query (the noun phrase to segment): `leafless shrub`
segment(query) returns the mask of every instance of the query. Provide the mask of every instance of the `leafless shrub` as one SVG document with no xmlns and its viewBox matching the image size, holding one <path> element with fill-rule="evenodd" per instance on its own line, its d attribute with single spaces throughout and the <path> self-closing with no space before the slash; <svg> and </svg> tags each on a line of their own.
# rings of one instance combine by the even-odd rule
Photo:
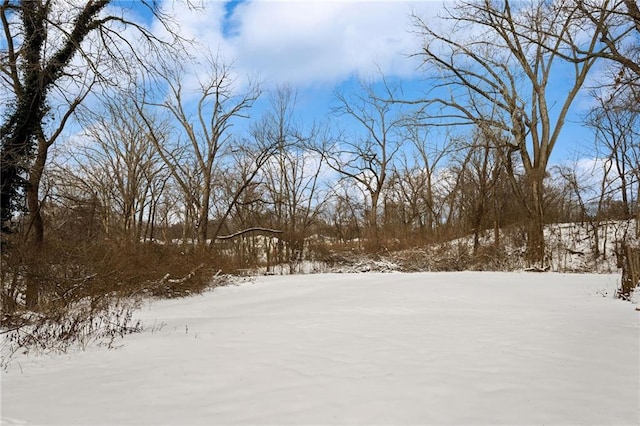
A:
<svg viewBox="0 0 640 426">
<path fill-rule="evenodd" d="M 96 304 L 96 301 L 87 298 L 56 312 L 40 313 L 29 311 L 11 314 L 5 314 L 2 319 L 3 324 L 1 333 L 4 339 L 0 345 L 2 356 L 0 367 L 7 368 L 16 353 L 21 352 L 25 354 L 65 353 L 70 349 L 78 348 L 84 350 L 90 345 L 95 344 L 114 349 L 116 340 L 132 333 L 140 332 L 142 328 L 142 323 L 133 316 L 137 303 L 131 299 L 126 300 L 106 301 Z"/>
</svg>

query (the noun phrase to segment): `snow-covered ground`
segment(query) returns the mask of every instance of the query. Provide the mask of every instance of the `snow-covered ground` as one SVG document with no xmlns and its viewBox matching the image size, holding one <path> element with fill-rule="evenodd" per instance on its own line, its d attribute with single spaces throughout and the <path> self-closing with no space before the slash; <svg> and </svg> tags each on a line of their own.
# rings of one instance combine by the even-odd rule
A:
<svg viewBox="0 0 640 426">
<path fill-rule="evenodd" d="M 2 424 L 162 425 L 225 424 L 511 424 L 569 424 L 628 425 L 640 423 L 640 314 L 633 304 L 612 298 L 620 276 L 477 272 L 443 273 L 338 274 L 264 277 L 236 286 L 223 287 L 196 297 L 153 302 L 138 313 L 148 328 L 144 333 L 126 336 L 119 349 L 94 348 L 60 356 L 17 356 L 2 374 Z"/>
</svg>

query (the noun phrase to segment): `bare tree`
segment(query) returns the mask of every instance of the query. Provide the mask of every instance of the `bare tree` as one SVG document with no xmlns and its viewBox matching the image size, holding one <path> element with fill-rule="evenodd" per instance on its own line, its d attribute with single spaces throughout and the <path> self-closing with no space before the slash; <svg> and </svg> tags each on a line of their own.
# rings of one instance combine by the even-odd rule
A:
<svg viewBox="0 0 640 426">
<path fill-rule="evenodd" d="M 344 136 L 330 145 L 325 143 L 320 149 L 328 166 L 346 178 L 355 182 L 362 187 L 368 198 L 367 215 L 366 213 L 368 238 L 375 248 L 378 244 L 378 214 L 379 205 L 395 156 L 403 145 L 401 130 L 407 118 L 399 104 L 382 98 L 376 91 L 374 84 L 360 83 L 360 92 L 349 97 L 339 92 L 336 96 L 339 105 L 333 109 L 336 116 L 354 121 L 362 132 Z M 385 97 L 393 99 L 397 89 L 385 85 Z"/>
<path fill-rule="evenodd" d="M 37 241 L 42 240 L 44 233 L 39 207 L 38 191 L 49 149 L 59 136 L 76 109 L 96 87 L 113 83 L 117 73 L 132 74 L 134 66 L 145 62 L 135 49 L 131 40 L 125 38 L 125 29 L 134 28 L 144 41 L 146 54 L 151 54 L 166 43 L 157 38 L 142 25 L 125 18 L 127 11 L 123 6 L 121 13 L 108 14 L 112 0 L 87 0 L 83 2 L 32 0 L 34 1 L 4 0 L 0 6 L 0 19 L 7 42 L 0 66 L 1 81 L 9 91 L 8 108 L 1 127 L 2 153 L 1 171 L 2 179 L 2 221 L 5 225 L 20 203 L 21 194 L 26 194 L 30 222 L 27 228 Z M 167 19 L 154 5 L 149 5 L 151 12 L 164 23 Z"/>
<path fill-rule="evenodd" d="M 277 89 L 270 101 L 270 108 L 254 129 L 254 137 L 264 145 L 275 146 L 274 156 L 266 163 L 263 171 L 265 187 L 268 194 L 270 207 L 273 212 L 274 227 L 283 231 L 275 252 L 279 262 L 288 262 L 292 273 L 298 261 L 302 259 L 305 244 L 312 226 L 321 212 L 325 199 L 321 195 L 321 183 L 320 178 L 323 167 L 323 160 L 321 156 L 306 147 L 314 143 L 318 133 L 316 127 L 305 131 L 295 120 L 296 94 L 291 88 L 285 86 Z"/>
<path fill-rule="evenodd" d="M 530 224 L 528 232 L 528 257 L 531 263 L 543 264 L 545 254 L 543 228 L 545 219 L 544 198 L 544 182 L 550 157 L 558 141 L 569 111 L 598 57 L 597 52 L 608 52 L 608 47 L 600 41 L 604 31 L 600 28 L 584 33 L 584 20 L 573 11 L 558 3 L 535 0 L 513 4 L 509 1 L 497 2 L 486 0 L 478 2 L 461 2 L 451 9 L 445 21 L 451 25 L 448 32 L 437 32 L 416 16 L 416 25 L 425 42 L 419 55 L 424 61 L 424 69 L 434 77 L 434 90 L 426 103 L 425 114 L 426 119 L 436 118 L 445 124 L 477 125 L 488 135 L 495 135 L 492 144 L 501 151 L 506 162 L 514 153 L 518 155 L 525 173 L 525 186 L 520 186 L 515 173 L 511 173 L 513 187 L 527 212 Z M 562 87 L 551 86 L 557 69 L 562 69 L 564 77 Z"/>
<path fill-rule="evenodd" d="M 152 141 L 185 195 L 186 208 L 194 213 L 197 242 L 201 245 L 207 244 L 213 183 L 219 170 L 220 158 L 232 137 L 230 130 L 236 119 L 246 118 L 246 112 L 261 93 L 259 88 L 253 84 L 243 93 L 237 93 L 236 82 L 231 67 L 219 57 L 210 56 L 206 64 L 206 76 L 199 79 L 198 99 L 192 103 L 184 82 L 189 80 L 180 66 L 167 67 L 160 71 L 160 76 L 168 91 L 166 98 L 160 102 L 145 100 L 146 105 L 158 107 L 167 112 L 177 125 L 179 141 L 185 143 L 181 146 L 183 155 L 179 161 L 172 154 L 176 147 L 164 143 L 160 137 L 154 137 L 153 123 L 149 122 L 141 106 L 137 107 L 152 137 Z"/>
<path fill-rule="evenodd" d="M 283 232 L 279 229 L 266 228 L 255 223 L 226 235 L 221 234 L 226 221 L 238 204 L 251 204 L 257 200 L 247 200 L 246 195 L 250 197 L 260 182 L 259 177 L 265 165 L 275 154 L 277 146 L 261 143 L 264 141 L 254 141 L 243 139 L 230 149 L 233 161 L 221 170 L 218 186 L 226 189 L 223 196 L 219 198 L 216 207 L 217 224 L 211 239 L 226 240 L 252 233 L 277 234 Z"/>
<path fill-rule="evenodd" d="M 352 181 L 341 180 L 336 184 L 332 191 L 330 202 L 327 209 L 328 220 L 331 225 L 333 235 L 339 243 L 349 244 L 354 241 L 358 241 L 358 248 L 361 248 L 360 243 L 363 235 L 364 217 L 363 195 L 360 188 Z"/>
<path fill-rule="evenodd" d="M 501 157 L 492 146 L 493 137 L 476 129 L 471 136 L 471 140 L 460 153 L 462 157 L 459 163 L 460 168 L 458 172 L 462 177 L 461 195 L 464 197 L 462 206 L 468 223 L 473 234 L 473 255 L 477 254 L 480 244 L 480 236 L 483 230 L 489 227 L 487 219 L 493 216 L 494 238 L 499 239 L 500 210 L 494 208 L 501 198 L 509 194 L 501 194 L 495 191 L 501 178 L 505 171 L 505 166 Z"/>
<path fill-rule="evenodd" d="M 620 201 L 614 199 L 618 197 L 620 188 L 615 165 L 615 161 L 610 158 L 597 159 L 597 160 L 586 170 L 577 163 L 553 167 L 554 169 L 565 182 L 567 191 L 571 193 L 577 204 L 580 214 L 579 219 L 581 223 L 586 224 L 593 234 L 591 240 L 593 244 L 592 249 L 594 261 L 601 256 L 607 258 L 607 240 L 609 233 L 607 229 L 610 225 L 611 220 L 629 219 L 629 213 L 626 205 L 622 201 L 622 209 L 620 209 Z M 626 237 L 626 226 L 623 226 L 624 233 Z"/>
<path fill-rule="evenodd" d="M 403 213 L 405 225 L 411 226 L 405 233 L 422 238 L 432 237 L 442 217 L 442 208 L 443 204 L 439 198 L 436 182 L 438 171 L 451 152 L 453 147 L 449 145 L 449 135 L 430 133 L 428 128 L 417 122 L 408 121 L 402 131 L 403 138 L 407 143 L 406 149 L 401 151 L 399 161 L 393 168 L 393 177 L 390 186 L 391 197 L 407 211 Z"/>
<path fill-rule="evenodd" d="M 84 170 L 85 179 L 92 182 L 96 188 L 104 187 L 102 205 L 110 205 L 109 213 L 110 229 L 116 229 L 128 238 L 135 240 L 146 238 L 146 229 L 153 225 L 152 217 L 158 200 L 162 195 L 162 190 L 170 176 L 165 165 L 154 147 L 133 103 L 128 93 L 114 97 L 98 110 L 83 111 L 81 121 L 84 125 L 84 144 L 76 149 L 79 153 L 72 153 L 78 167 Z M 161 123 L 148 114 L 147 116 L 158 133 L 167 128 L 166 123 Z"/>
<path fill-rule="evenodd" d="M 610 100 L 607 94 L 604 99 L 600 96 L 596 96 L 597 105 L 592 109 L 587 120 L 587 125 L 593 130 L 597 147 L 603 158 L 607 162 L 615 169 L 615 186 L 612 190 L 620 196 L 622 203 L 624 218 L 629 220 L 633 215 L 634 206 L 637 212 L 638 194 L 640 187 L 640 170 L 638 165 L 640 161 L 640 110 L 633 101 L 633 97 L 628 91 L 619 93 L 627 97 L 620 96 Z M 635 204 L 633 198 L 635 191 Z"/>
</svg>

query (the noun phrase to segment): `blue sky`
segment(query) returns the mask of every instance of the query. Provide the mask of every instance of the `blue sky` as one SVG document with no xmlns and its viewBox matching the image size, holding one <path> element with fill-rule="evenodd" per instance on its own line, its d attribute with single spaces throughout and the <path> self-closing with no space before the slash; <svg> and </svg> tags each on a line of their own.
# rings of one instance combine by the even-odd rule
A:
<svg viewBox="0 0 640 426">
<path fill-rule="evenodd" d="M 439 25 L 435 17 L 442 12 L 445 1 L 249 1 L 245 0 L 229 2 L 210 0 L 197 0 L 185 1 L 163 0 L 160 5 L 177 18 L 182 35 L 196 41 L 209 50 L 218 51 L 227 61 L 233 62 L 240 81 L 251 75 L 263 82 L 263 87 L 268 90 L 285 83 L 298 92 L 297 110 L 302 121 L 321 120 L 328 117 L 331 105 L 335 103 L 333 94 L 337 89 L 347 93 L 356 87 L 358 78 L 378 80 L 381 71 L 387 77 L 401 83 L 407 95 L 413 97 L 426 90 L 419 59 L 411 56 L 420 50 L 420 40 L 413 32 L 409 16 L 413 12 L 423 17 L 427 22 Z M 566 124 L 552 162 L 587 155 L 592 146 L 590 133 L 580 122 L 580 114 L 584 114 L 589 103 L 587 96 L 576 99 L 572 115 Z M 560 90 L 564 81 L 558 77 L 555 83 Z"/>
</svg>

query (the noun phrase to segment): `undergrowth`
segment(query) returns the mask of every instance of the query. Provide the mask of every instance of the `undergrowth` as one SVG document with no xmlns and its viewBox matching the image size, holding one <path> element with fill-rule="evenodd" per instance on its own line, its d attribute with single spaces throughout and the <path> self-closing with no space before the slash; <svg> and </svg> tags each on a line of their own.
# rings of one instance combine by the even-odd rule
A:
<svg viewBox="0 0 640 426">
<path fill-rule="evenodd" d="M 95 345 L 114 348 L 119 338 L 142 330 L 142 324 L 134 318 L 133 312 L 145 298 L 174 298 L 198 294 L 213 287 L 224 285 L 229 281 L 225 268 L 225 258 L 207 250 L 189 250 L 185 247 L 103 239 L 87 240 L 75 240 L 71 238 L 57 238 L 54 234 L 43 244 L 36 246 L 15 238 L 6 238 L 0 266 L 2 313 L 0 318 L 1 356 L 0 366 L 5 368 L 17 353 L 35 354 L 62 353 Z M 29 300 L 29 287 L 36 289 L 36 297 Z"/>
<path fill-rule="evenodd" d="M 132 315 L 140 302 L 131 299 L 114 301 L 96 306 L 89 300 L 83 300 L 65 310 L 47 314 L 30 311 L 3 315 L 3 322 L 0 365 L 3 369 L 7 368 L 17 353 L 41 355 L 65 353 L 72 349 L 86 350 L 91 344 L 112 349 L 117 347 L 117 340 L 129 334 L 142 331 L 142 323 Z"/>
</svg>

